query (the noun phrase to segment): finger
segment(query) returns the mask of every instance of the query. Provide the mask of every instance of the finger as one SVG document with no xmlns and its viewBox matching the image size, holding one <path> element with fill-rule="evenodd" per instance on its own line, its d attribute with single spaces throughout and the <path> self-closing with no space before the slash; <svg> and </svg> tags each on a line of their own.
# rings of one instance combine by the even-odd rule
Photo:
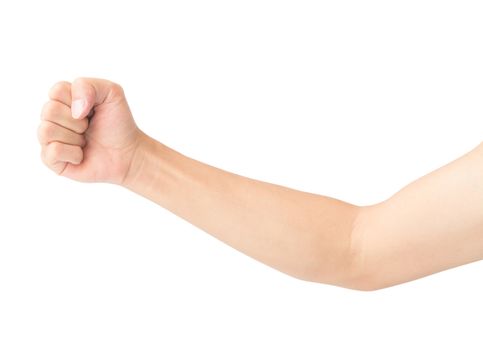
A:
<svg viewBox="0 0 483 350">
<path fill-rule="evenodd" d="M 46 103 L 43 108 L 41 114 L 41 120 L 49 121 L 55 123 L 64 127 L 70 130 L 79 134 L 83 133 L 87 130 L 88 126 L 88 119 L 76 120 L 72 118 L 71 113 L 71 109 L 63 103 L 57 101 L 51 100 Z"/>
<path fill-rule="evenodd" d="M 61 81 L 53 85 L 49 92 L 49 97 L 50 99 L 61 103 L 69 107 L 70 107 L 72 102 L 71 93 L 71 82 Z"/>
<path fill-rule="evenodd" d="M 105 103 L 117 103 L 124 100 L 124 92 L 120 86 L 112 82 L 106 80 L 91 78 L 78 78 L 71 84 L 72 104 L 72 117 L 76 119 L 82 119 L 89 115 L 92 109 L 95 107 Z"/>
<path fill-rule="evenodd" d="M 74 145 L 82 147 L 85 146 L 85 139 L 84 135 L 81 135 L 61 126 L 50 121 L 42 121 L 38 129 L 38 137 L 39 141 L 42 145 L 46 145 L 50 143 L 55 141 L 60 142 L 67 144 Z"/>
<path fill-rule="evenodd" d="M 69 145 L 58 142 L 53 142 L 43 147 L 42 148 L 42 153 L 41 157 L 46 166 L 58 174 L 62 174 L 68 163 L 77 164 L 81 164 L 83 157 L 83 152 L 81 147 L 77 146 Z"/>
</svg>

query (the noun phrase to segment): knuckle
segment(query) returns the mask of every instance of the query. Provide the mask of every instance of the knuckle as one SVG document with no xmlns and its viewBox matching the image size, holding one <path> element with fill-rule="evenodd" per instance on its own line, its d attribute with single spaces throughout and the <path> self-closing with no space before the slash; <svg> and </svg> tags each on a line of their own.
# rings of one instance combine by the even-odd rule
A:
<svg viewBox="0 0 483 350">
<path fill-rule="evenodd" d="M 43 121 L 44 122 L 41 122 L 38 128 L 38 133 L 37 131 L 39 141 L 42 143 L 48 143 L 48 142 L 52 137 L 54 132 L 53 127 L 53 125 L 47 122 Z"/>
<path fill-rule="evenodd" d="M 54 162 L 58 160 L 61 154 L 62 149 L 62 145 L 61 144 L 57 142 L 53 142 L 47 146 L 48 148 L 47 153 L 46 151 L 47 159 L 50 162 Z"/>
<path fill-rule="evenodd" d="M 50 88 L 49 93 L 49 97 L 52 98 L 53 98 L 63 93 L 64 91 L 69 89 L 70 87 L 70 83 L 66 81 L 60 81 L 58 82 L 57 82 Z"/>
<path fill-rule="evenodd" d="M 44 147 L 43 155 L 43 159 L 44 163 L 48 166 L 55 162 L 56 159 L 55 158 L 53 153 L 52 152 L 52 144 L 50 144 Z"/>
<path fill-rule="evenodd" d="M 124 90 L 121 85 L 113 82 L 109 82 L 108 84 L 109 90 L 113 97 L 119 97 L 123 98 L 124 96 Z"/>
<path fill-rule="evenodd" d="M 43 104 L 41 111 L 41 120 L 45 120 L 48 115 L 49 115 L 51 106 L 51 101 L 49 101 Z"/>
<path fill-rule="evenodd" d="M 121 85 L 117 83 L 111 82 L 110 83 L 110 87 L 113 92 L 120 93 L 122 94 L 123 93 L 123 89 Z"/>
<path fill-rule="evenodd" d="M 60 112 L 59 103 L 58 103 L 54 101 L 49 101 L 45 103 L 42 109 L 41 115 L 41 119 L 43 120 L 47 120 L 53 116 L 54 115 Z"/>
</svg>

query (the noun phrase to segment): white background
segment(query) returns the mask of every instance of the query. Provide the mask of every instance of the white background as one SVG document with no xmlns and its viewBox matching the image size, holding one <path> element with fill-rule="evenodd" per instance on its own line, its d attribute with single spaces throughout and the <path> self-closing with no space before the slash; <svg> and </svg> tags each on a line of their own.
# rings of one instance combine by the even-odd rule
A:
<svg viewBox="0 0 483 350">
<path fill-rule="evenodd" d="M 116 81 L 124 87 L 137 122 L 145 132 L 191 157 L 244 175 L 365 205 L 383 200 L 409 182 L 471 150 L 483 139 L 483 9 L 480 1 L 151 1 L 2 1 L 0 5 L 0 181 L 0 349 L 322 349 L 363 349 L 482 348 L 483 264 L 475 263 L 371 294 L 296 280 L 246 257 L 148 201 L 113 185 L 76 183 L 54 175 L 40 163 L 36 134 L 40 110 L 50 86 L 58 80 L 70 80 L 79 76 L 96 76 Z"/>
</svg>

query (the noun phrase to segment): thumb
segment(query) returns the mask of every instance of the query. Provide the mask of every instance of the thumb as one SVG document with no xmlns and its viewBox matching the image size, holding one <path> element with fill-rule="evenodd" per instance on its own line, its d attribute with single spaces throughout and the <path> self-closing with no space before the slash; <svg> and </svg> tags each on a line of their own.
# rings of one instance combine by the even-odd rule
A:
<svg viewBox="0 0 483 350">
<path fill-rule="evenodd" d="M 72 101 L 71 110 L 73 119 L 81 119 L 87 117 L 95 107 L 105 103 L 118 102 L 124 98 L 124 94 L 122 89 L 119 85 L 107 80 L 91 78 L 78 78 L 73 81 L 71 87 Z"/>
</svg>

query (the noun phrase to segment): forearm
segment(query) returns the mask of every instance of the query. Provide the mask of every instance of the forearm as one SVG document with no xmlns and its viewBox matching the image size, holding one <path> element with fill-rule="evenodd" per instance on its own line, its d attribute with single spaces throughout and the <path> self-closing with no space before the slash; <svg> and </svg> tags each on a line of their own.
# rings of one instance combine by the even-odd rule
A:
<svg viewBox="0 0 483 350">
<path fill-rule="evenodd" d="M 349 287 L 353 286 L 357 273 L 353 263 L 356 252 L 351 240 L 354 223 L 359 211 L 358 207 L 330 198 L 294 190 L 244 177 L 224 171 L 189 158 L 147 137 L 143 137 L 125 183 L 127 188 L 153 201 L 231 246 L 256 259 L 279 270 L 299 278 Z"/>
</svg>

